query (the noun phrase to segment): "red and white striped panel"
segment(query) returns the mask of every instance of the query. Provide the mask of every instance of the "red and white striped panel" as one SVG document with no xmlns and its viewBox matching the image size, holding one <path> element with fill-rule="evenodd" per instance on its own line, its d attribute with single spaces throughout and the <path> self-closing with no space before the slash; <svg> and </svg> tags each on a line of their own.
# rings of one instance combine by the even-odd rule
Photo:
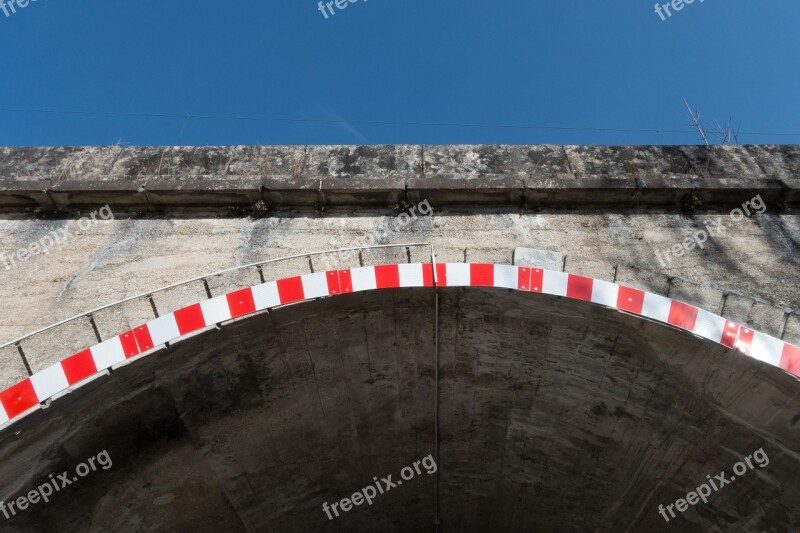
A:
<svg viewBox="0 0 800 533">
<path fill-rule="evenodd" d="M 537 268 L 495 264 L 448 263 L 435 265 L 427 263 L 369 266 L 301 275 L 265 283 L 239 290 L 179 309 L 75 354 L 0 392 L 0 425 L 39 407 L 41 403 L 68 389 L 86 383 L 88 379 L 127 360 L 202 329 L 259 311 L 304 300 L 370 290 L 419 287 L 492 287 L 553 295 L 585 301 L 626 312 L 683 329 L 800 376 L 800 348 L 745 327 L 688 304 L 633 288 L 587 277 Z"/>
</svg>

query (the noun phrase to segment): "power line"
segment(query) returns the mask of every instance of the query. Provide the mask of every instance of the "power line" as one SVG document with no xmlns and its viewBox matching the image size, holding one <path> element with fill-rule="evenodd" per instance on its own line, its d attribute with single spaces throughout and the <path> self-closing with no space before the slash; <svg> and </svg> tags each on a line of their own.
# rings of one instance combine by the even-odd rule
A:
<svg viewBox="0 0 800 533">
<path fill-rule="evenodd" d="M 396 121 L 330 119 L 306 118 L 266 117 L 236 115 L 209 115 L 153 113 L 112 112 L 42 109 L 0 108 L 0 112 L 83 115 L 88 116 L 105 116 L 151 118 L 166 118 L 216 120 L 256 121 L 271 122 L 374 125 L 407 126 L 479 128 L 490 129 L 514 129 L 580 131 L 632 133 L 654 133 L 658 134 L 667 133 L 693 135 L 697 133 L 693 130 L 650 129 L 630 128 L 599 128 L 554 126 L 515 124 L 469 123 L 445 122 Z M 767 136 L 800 136 L 800 133 L 758 132 L 740 132 L 740 135 Z"/>
</svg>

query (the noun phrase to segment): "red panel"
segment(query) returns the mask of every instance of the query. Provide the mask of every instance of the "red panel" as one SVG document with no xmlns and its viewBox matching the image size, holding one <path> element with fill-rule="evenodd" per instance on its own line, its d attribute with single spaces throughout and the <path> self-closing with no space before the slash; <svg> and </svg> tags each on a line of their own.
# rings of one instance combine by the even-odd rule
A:
<svg viewBox="0 0 800 533">
<path fill-rule="evenodd" d="M 800 376 L 800 348 L 799 348 L 788 343 L 785 343 L 780 364 L 780 368 L 799 376 Z"/>
<path fill-rule="evenodd" d="M 645 292 L 640 290 L 620 285 L 617 303 L 617 308 L 626 311 L 637 314 L 641 314 L 642 311 Z"/>
<path fill-rule="evenodd" d="M 342 293 L 352 293 L 353 289 L 351 273 L 349 269 L 338 271 L 340 289 Z"/>
<path fill-rule="evenodd" d="M 735 345 L 735 349 L 749 356 L 754 335 L 755 331 L 746 327 L 742 326 L 739 331 L 739 336 L 737 340 Z"/>
<path fill-rule="evenodd" d="M 392 288 L 396 288 L 400 287 L 399 270 L 399 266 L 395 264 L 396 265 L 379 265 L 374 267 L 375 273 L 376 283 L 377 289 Z"/>
<path fill-rule="evenodd" d="M 198 303 L 178 310 L 174 312 L 175 318 L 180 334 L 183 335 L 202 328 L 206 326 L 200 304 Z"/>
<path fill-rule="evenodd" d="M 69 384 L 72 385 L 80 381 L 97 373 L 97 369 L 92 356 L 90 349 L 86 349 L 61 361 L 61 365 Z"/>
<path fill-rule="evenodd" d="M 541 293 L 543 289 L 543 285 L 544 271 L 541 269 L 532 269 L 531 273 L 530 290 L 533 292 Z"/>
<path fill-rule="evenodd" d="M 569 274 L 568 278 L 567 293 L 567 297 L 587 301 L 591 301 L 593 284 L 593 278 Z"/>
<path fill-rule="evenodd" d="M 422 263 L 423 273 L 423 285 L 426 287 L 434 287 L 433 274 L 433 269 L 431 263 Z"/>
<path fill-rule="evenodd" d="M 494 287 L 494 265 L 490 264 L 470 264 L 470 285 L 475 286 Z"/>
<path fill-rule="evenodd" d="M 670 312 L 668 318 L 669 323 L 676 326 L 690 331 L 694 330 L 698 313 L 698 309 L 695 307 L 685 303 L 676 301 L 673 301 L 671 305 Z"/>
<path fill-rule="evenodd" d="M 231 317 L 234 318 L 256 312 L 256 308 L 251 288 L 246 288 L 226 294 L 226 297 L 231 314 Z"/>
<path fill-rule="evenodd" d="M 284 304 L 302 300 L 305 299 L 302 283 L 302 279 L 299 275 L 294 277 L 277 280 L 276 284 L 278 289 L 280 302 Z"/>
<path fill-rule="evenodd" d="M 326 278 L 328 289 L 330 295 L 335 295 L 340 294 L 341 290 L 340 289 L 339 279 L 339 275 L 337 271 L 326 271 Z"/>
<path fill-rule="evenodd" d="M 140 351 L 140 352 L 144 352 L 154 347 L 152 339 L 148 329 L 146 325 L 144 325 L 134 328 L 133 332 Z"/>
<path fill-rule="evenodd" d="M 730 348 L 733 348 L 737 339 L 740 327 L 737 323 L 730 321 L 726 321 L 722 337 L 720 343 Z"/>
<path fill-rule="evenodd" d="M 126 359 L 136 356 L 140 353 L 133 331 L 129 331 L 119 335 L 119 337 Z"/>
<path fill-rule="evenodd" d="M 531 269 L 526 267 L 518 267 L 518 289 L 526 291 L 529 291 L 531 287 Z"/>
<path fill-rule="evenodd" d="M 16 384 L 0 393 L 0 399 L 9 419 L 13 418 L 33 407 L 40 403 L 31 382 L 27 377 L 25 380 Z"/>
<path fill-rule="evenodd" d="M 447 286 L 446 265 L 445 263 L 436 263 L 436 280 L 438 286 Z"/>
</svg>

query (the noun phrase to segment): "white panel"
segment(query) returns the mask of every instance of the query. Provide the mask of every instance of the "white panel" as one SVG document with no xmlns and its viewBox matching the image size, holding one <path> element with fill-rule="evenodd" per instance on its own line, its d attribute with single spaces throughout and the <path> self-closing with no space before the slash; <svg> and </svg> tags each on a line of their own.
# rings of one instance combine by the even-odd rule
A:
<svg viewBox="0 0 800 533">
<path fill-rule="evenodd" d="M 618 299 L 619 285 L 602 280 L 595 279 L 593 282 L 591 302 L 609 307 L 616 308 Z"/>
<path fill-rule="evenodd" d="M 667 323 L 672 302 L 671 299 L 658 295 L 646 292 L 644 298 L 642 312 L 642 316 L 644 316 L 658 321 Z"/>
<path fill-rule="evenodd" d="M 226 296 L 220 296 L 202 302 L 200 303 L 202 312 L 206 325 L 216 324 L 231 319 L 231 315 Z"/>
<path fill-rule="evenodd" d="M 180 334 L 174 315 L 170 313 L 145 324 L 147 325 L 154 346 L 157 346 L 174 339 L 180 336 Z"/>
<path fill-rule="evenodd" d="M 543 282 L 542 293 L 562 296 L 566 296 L 568 284 L 568 273 L 560 272 L 549 270 L 543 270 Z"/>
<path fill-rule="evenodd" d="M 499 264 L 494 266 L 494 287 L 503 287 L 513 289 L 518 289 L 519 275 L 519 267 Z"/>
<path fill-rule="evenodd" d="M 327 274 L 323 272 L 303 275 L 301 277 L 305 299 L 317 298 L 330 295 L 327 280 Z"/>
<path fill-rule="evenodd" d="M 274 307 L 280 305 L 280 300 L 276 282 L 274 281 L 271 281 L 251 287 L 255 304 L 256 310 L 262 310 Z"/>
<path fill-rule="evenodd" d="M 370 266 L 366 267 L 355 268 L 350 270 L 353 292 L 355 292 L 376 289 L 377 287 L 374 266 Z"/>
<path fill-rule="evenodd" d="M 118 363 L 126 360 L 122 346 L 119 337 L 115 337 L 90 348 L 96 367 L 98 371 L 108 368 Z M 166 341 L 156 342 L 151 329 L 151 336 L 156 344 L 162 344 Z M 148 328 L 153 323 L 161 319 L 157 319 L 148 324 Z M 171 314 L 161 318 L 173 317 Z M 177 325 L 175 325 L 175 330 L 177 334 Z M 172 319 L 174 324 L 174 316 Z"/>
<path fill-rule="evenodd" d="M 424 286 L 423 268 L 421 264 L 416 263 L 412 264 L 399 264 L 399 281 L 401 287 L 420 287 Z"/>
<path fill-rule="evenodd" d="M 467 263 L 446 263 L 446 281 L 447 286 L 470 286 L 470 265 Z"/>
<path fill-rule="evenodd" d="M 780 340 L 765 334 L 759 332 L 755 332 L 751 346 L 750 355 L 752 357 L 770 364 L 774 366 L 780 366 L 784 344 L 784 342 Z"/>
<path fill-rule="evenodd" d="M 695 327 L 693 332 L 697 335 L 715 342 L 720 343 L 722 339 L 726 322 L 724 318 L 701 309 L 698 309 L 698 313 Z"/>
<path fill-rule="evenodd" d="M 57 393 L 68 388 L 69 384 L 61 364 L 58 363 L 54 365 L 34 374 L 30 379 L 39 400 L 43 401 Z"/>
</svg>

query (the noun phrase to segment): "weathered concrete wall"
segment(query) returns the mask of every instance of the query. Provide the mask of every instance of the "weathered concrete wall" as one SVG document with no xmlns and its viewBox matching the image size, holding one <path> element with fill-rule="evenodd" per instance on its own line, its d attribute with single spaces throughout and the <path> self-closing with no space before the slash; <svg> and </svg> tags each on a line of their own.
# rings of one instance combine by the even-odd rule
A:
<svg viewBox="0 0 800 533">
<path fill-rule="evenodd" d="M 89 308 L 192 276 L 266 258 L 323 249 L 414 240 L 434 243 L 443 261 L 484 260 L 509 263 L 516 247 L 548 249 L 566 255 L 566 270 L 641 285 L 657 293 L 695 297 L 695 303 L 776 336 L 800 336 L 800 323 L 793 314 L 799 309 L 800 222 L 795 209 L 800 173 L 800 146 L 646 147 L 469 146 L 311 146 L 307 147 L 99 148 L 0 148 L 0 255 L 0 298 L 17 302 L 17 312 L 0 317 L 0 343 Z M 724 220 L 729 228 L 699 249 L 660 263 L 654 253 L 666 251 L 709 223 Z M 72 236 L 66 243 L 5 270 L 12 262 L 6 258 L 53 233 L 68 230 Z M 392 225 L 399 210 L 426 199 L 435 212 L 398 230 Z M 734 224 L 726 214 L 759 193 L 770 210 Z M 76 220 L 110 201 L 116 220 L 81 230 Z"/>
<path fill-rule="evenodd" d="M 688 216 L 642 212 L 604 213 L 596 211 L 487 214 L 456 213 L 431 203 L 434 215 L 413 221 L 406 229 L 392 230 L 392 217 L 373 212 L 354 217 L 348 212 L 330 212 L 321 217 L 296 214 L 261 219 L 239 218 L 129 218 L 121 214 L 115 221 L 103 222 L 44 255 L 37 255 L 6 271 L 1 269 L 0 299 L 14 303 L 14 312 L 0 315 L 0 340 L 6 341 L 100 305 L 206 273 L 265 259 L 327 249 L 390 242 L 433 242 L 441 262 L 482 261 L 511 264 L 516 247 L 545 248 L 562 253 L 565 270 L 631 285 L 686 301 L 791 342 L 800 342 L 800 277 L 798 245 L 800 238 L 800 216 L 768 213 L 730 225 L 726 233 L 711 239 L 704 250 L 692 250 L 662 269 L 653 252 L 673 247 L 706 221 L 719 219 L 719 214 Z M 77 226 L 74 220 L 39 220 L 19 216 L 0 221 L 0 249 L 9 252 L 26 247 L 51 231 L 64 225 Z M 39 353 L 50 356 L 49 363 L 96 342 L 89 321 L 81 321 L 56 337 L 65 342 L 55 349 L 51 337 L 38 346 L 25 346 L 32 359 L 39 360 Z M 104 312 L 95 317 L 103 339 L 154 317 L 146 301 L 127 315 Z M 177 294 L 157 296 L 155 303 L 162 313 L 205 298 L 205 289 L 199 281 Z M 209 287 L 213 295 L 260 282 L 255 269 L 224 278 Z M 264 268 L 267 280 L 311 271 L 307 258 Z M 383 260 L 380 255 L 365 253 L 360 260 L 372 265 Z M 359 265 L 358 253 L 345 256 L 348 266 Z M 406 252 L 397 249 L 395 261 L 406 262 Z M 413 250 L 415 260 L 426 260 L 423 250 Z M 317 270 L 325 269 L 324 258 L 318 258 Z"/>
</svg>

